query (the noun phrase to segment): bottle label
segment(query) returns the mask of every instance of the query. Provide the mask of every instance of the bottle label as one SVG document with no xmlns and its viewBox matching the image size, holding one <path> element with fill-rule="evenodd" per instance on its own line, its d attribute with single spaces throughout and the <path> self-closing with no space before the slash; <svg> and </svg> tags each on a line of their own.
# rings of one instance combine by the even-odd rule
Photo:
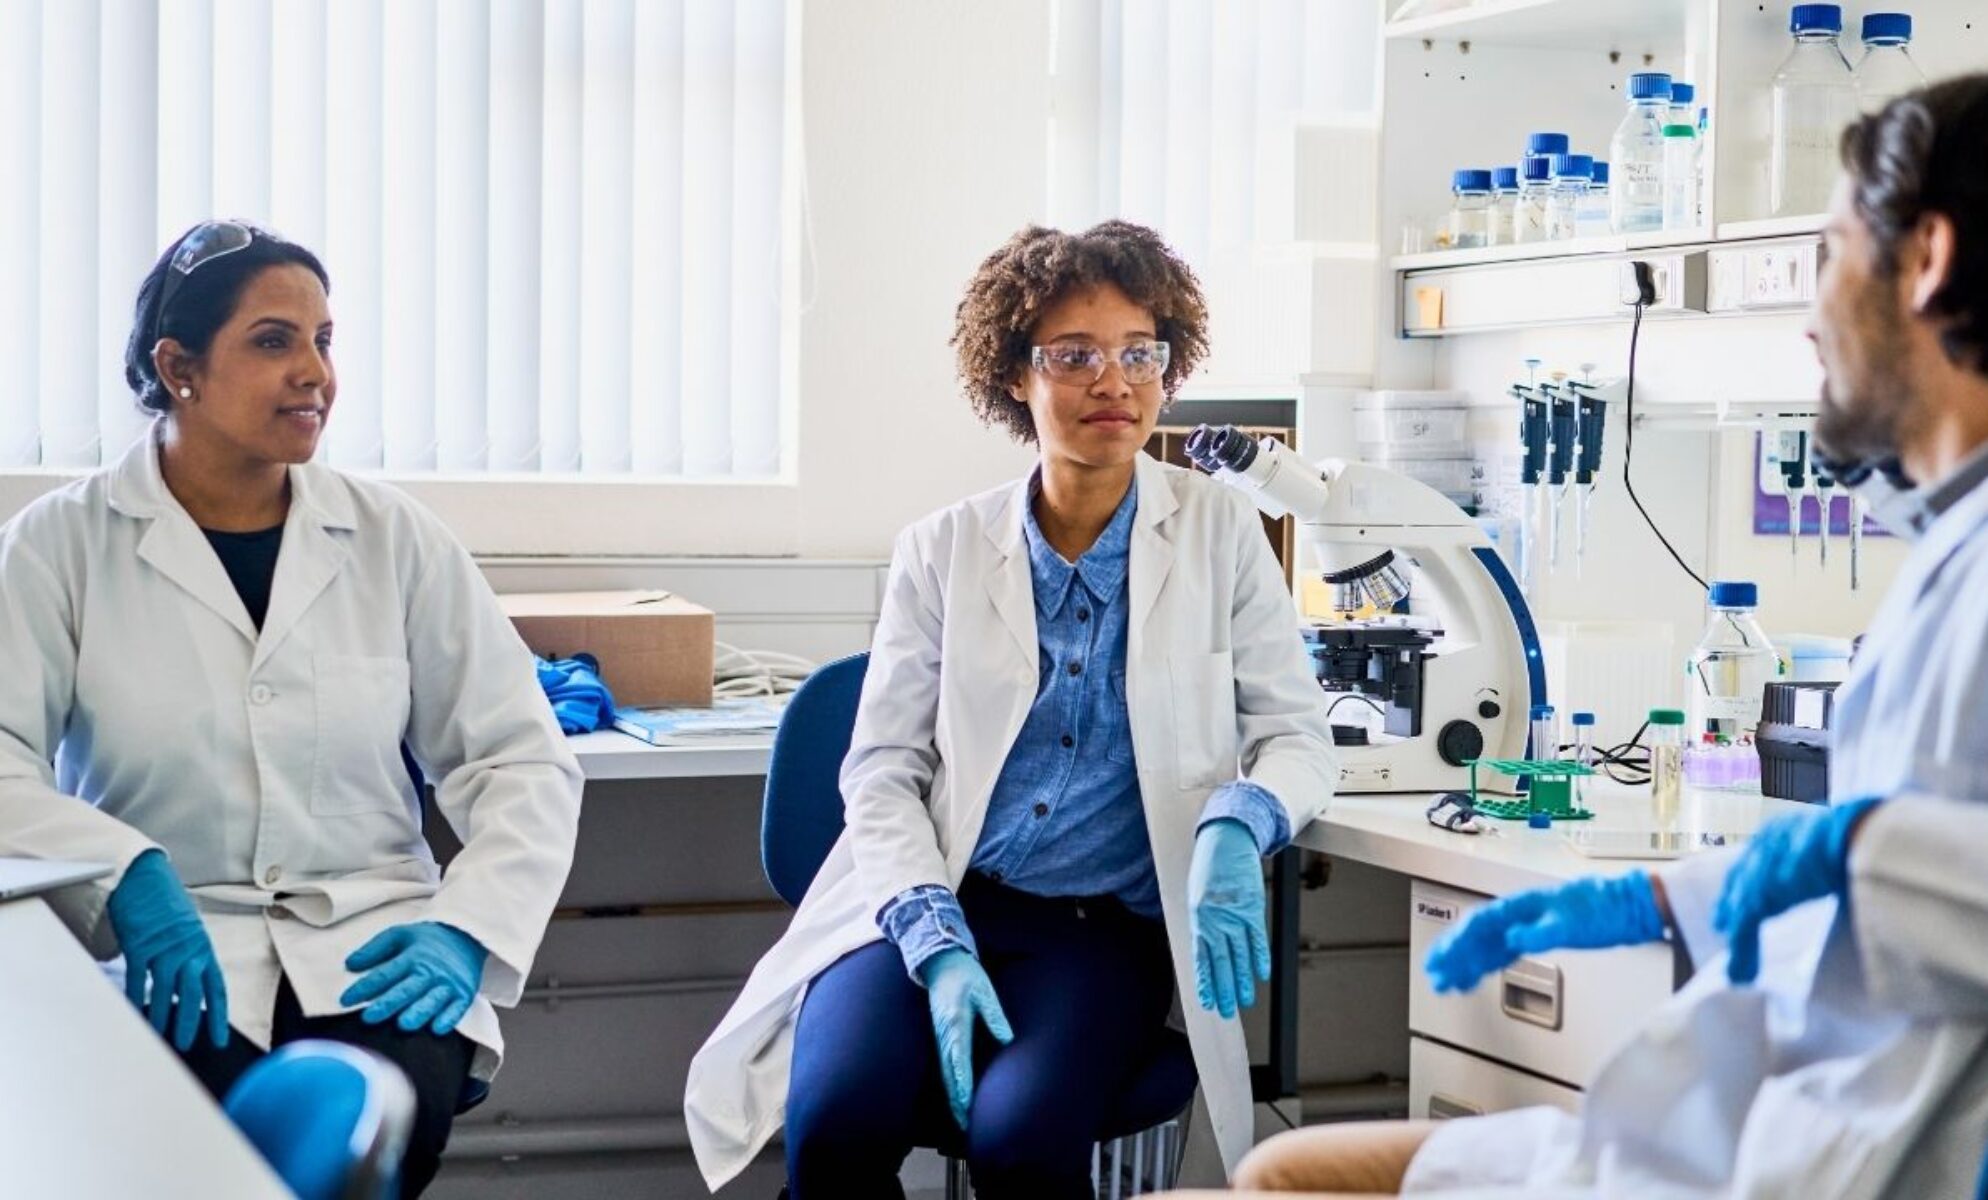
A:
<svg viewBox="0 0 1988 1200">
<path fill-rule="evenodd" d="M 1705 719 L 1735 720 L 1758 723 L 1761 703 L 1756 699 L 1751 701 L 1744 697 L 1701 696 L 1698 705 Z"/>
</svg>

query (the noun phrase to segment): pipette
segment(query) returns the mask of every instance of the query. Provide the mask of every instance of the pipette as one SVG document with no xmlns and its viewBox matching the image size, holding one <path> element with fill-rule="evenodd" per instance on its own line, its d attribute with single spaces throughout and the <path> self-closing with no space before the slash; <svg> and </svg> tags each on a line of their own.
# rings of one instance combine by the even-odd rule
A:
<svg viewBox="0 0 1988 1200">
<path fill-rule="evenodd" d="M 1785 435 L 1794 439 L 1794 453 L 1782 457 L 1780 464 L 1788 506 L 1788 520 L 1792 560 L 1798 558 L 1802 518 L 1802 497 L 1807 487 L 1807 433 L 1796 432 Z"/>
<path fill-rule="evenodd" d="M 1831 517 L 1835 480 L 1818 464 L 1812 464 L 1810 477 L 1812 488 L 1816 497 L 1819 513 L 1818 539 L 1821 566 L 1826 569 L 1828 565 Z"/>
<path fill-rule="evenodd" d="M 1555 373 L 1554 383 L 1540 389 L 1547 394 L 1550 408 L 1550 429 L 1551 445 L 1548 476 L 1549 532 L 1549 568 L 1556 572 L 1560 561 L 1560 540 L 1561 513 L 1570 485 L 1570 474 L 1574 465 L 1576 436 L 1578 426 L 1576 392 L 1560 373 Z"/>
<path fill-rule="evenodd" d="M 1860 590 L 1861 551 L 1865 516 L 1865 505 L 1861 496 L 1854 488 L 1849 495 L 1848 530 L 1850 586 L 1852 591 Z"/>
<path fill-rule="evenodd" d="M 1534 577 L 1534 540 L 1538 526 L 1537 512 L 1541 481 L 1546 465 L 1550 427 L 1549 406 L 1540 389 L 1529 384 L 1526 388 L 1515 388 L 1514 393 L 1521 401 L 1520 431 L 1523 450 L 1520 481 L 1524 488 L 1521 546 L 1521 583 L 1529 587 Z"/>
<path fill-rule="evenodd" d="M 1605 420 L 1605 402 L 1594 394 L 1592 384 L 1570 384 L 1577 396 L 1578 450 L 1574 481 L 1580 492 L 1576 511 L 1577 529 L 1576 554 L 1577 574 L 1584 563 L 1586 538 L 1595 483 L 1600 471 Z"/>
</svg>

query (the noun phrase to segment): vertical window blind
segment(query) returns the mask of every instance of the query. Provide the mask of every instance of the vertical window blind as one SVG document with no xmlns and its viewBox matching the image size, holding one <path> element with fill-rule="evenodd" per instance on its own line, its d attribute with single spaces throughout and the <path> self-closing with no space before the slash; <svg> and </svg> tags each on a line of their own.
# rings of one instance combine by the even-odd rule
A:
<svg viewBox="0 0 1988 1200">
<path fill-rule="evenodd" d="M 405 472 L 764 477 L 781 473 L 789 121 L 791 0 L 0 0 L 0 355 L 15 368 L 0 395 L 0 466 L 90 467 L 113 457 L 145 427 L 121 371 L 137 283 L 172 237 L 208 217 L 248 217 L 318 252 L 330 273 L 340 396 L 320 457 L 338 466 Z"/>
</svg>

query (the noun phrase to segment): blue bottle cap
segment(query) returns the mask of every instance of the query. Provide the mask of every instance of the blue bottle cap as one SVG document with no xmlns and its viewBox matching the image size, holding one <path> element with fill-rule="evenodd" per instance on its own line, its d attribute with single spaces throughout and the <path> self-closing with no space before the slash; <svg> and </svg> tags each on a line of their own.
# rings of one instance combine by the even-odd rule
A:
<svg viewBox="0 0 1988 1200">
<path fill-rule="evenodd" d="M 1522 177 L 1526 182 L 1547 182 L 1551 176 L 1551 161 L 1548 157 L 1534 155 L 1524 159 L 1521 169 Z"/>
<path fill-rule="evenodd" d="M 1669 101 L 1671 94 L 1672 82 L 1669 74 L 1660 72 L 1634 73 L 1628 77 L 1627 86 L 1628 95 L 1632 101 L 1658 99 Z"/>
<path fill-rule="evenodd" d="M 1530 713 L 1532 719 L 1537 720 L 1551 717 L 1555 710 L 1551 704 L 1533 704 Z"/>
<path fill-rule="evenodd" d="M 1896 12 L 1868 13 L 1862 18 L 1861 35 L 1863 42 L 1877 44 L 1903 44 L 1910 41 L 1912 34 L 1912 19 L 1909 14 Z"/>
<path fill-rule="evenodd" d="M 1559 154 L 1552 157 L 1552 173 L 1555 178 L 1571 178 L 1588 179 L 1591 174 L 1593 161 L 1591 156 L 1583 154 Z"/>
<path fill-rule="evenodd" d="M 1814 32 L 1840 33 L 1842 29 L 1842 11 L 1839 4 L 1798 4 L 1791 7 L 1789 28 L 1791 33 Z"/>
<path fill-rule="evenodd" d="M 1609 180 L 1609 165 L 1607 161 L 1597 159 L 1592 162 L 1591 173 L 1591 183 L 1604 186 Z"/>
<path fill-rule="evenodd" d="M 1518 169 L 1514 166 L 1504 166 L 1493 169 L 1493 187 L 1500 190 L 1515 189 L 1518 185 Z"/>
<path fill-rule="evenodd" d="M 1670 96 L 1671 102 L 1674 106 L 1688 106 L 1692 104 L 1695 98 L 1695 88 L 1693 84 L 1674 80 L 1671 84 Z"/>
<path fill-rule="evenodd" d="M 1710 605 L 1718 607 L 1758 607 L 1758 591 L 1756 583 L 1741 581 L 1714 581 L 1709 589 L 1708 600 Z"/>
<path fill-rule="evenodd" d="M 1528 815 L 1527 822 L 1529 828 L 1536 829 L 1551 829 L 1552 819 L 1549 813 L 1541 812 L 1533 812 Z"/>
<path fill-rule="evenodd" d="M 1591 712 L 1582 711 L 1572 714 L 1571 724 L 1578 727 L 1585 726 L 1592 726 L 1596 724 L 1595 714 Z"/>
<path fill-rule="evenodd" d="M 1570 141 L 1567 134 L 1554 132 L 1535 132 L 1528 136 L 1526 147 L 1526 156 L 1549 156 L 1553 154 L 1566 153 L 1570 148 Z"/>
<path fill-rule="evenodd" d="M 1481 191 L 1488 192 L 1491 188 L 1491 172 L 1483 169 L 1458 169 L 1453 172 L 1452 187 L 1453 191 Z"/>
</svg>

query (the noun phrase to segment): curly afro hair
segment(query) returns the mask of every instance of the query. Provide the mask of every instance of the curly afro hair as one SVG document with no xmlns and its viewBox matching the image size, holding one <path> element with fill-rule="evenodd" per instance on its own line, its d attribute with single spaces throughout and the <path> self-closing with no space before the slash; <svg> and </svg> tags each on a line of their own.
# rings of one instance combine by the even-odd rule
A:
<svg viewBox="0 0 1988 1200">
<path fill-rule="evenodd" d="M 1009 390 L 1030 360 L 1033 331 L 1045 312 L 1070 292 L 1103 284 L 1113 284 L 1134 303 L 1153 313 L 1158 338 L 1170 343 L 1170 363 L 1161 381 L 1169 402 L 1208 351 L 1207 308 L 1195 274 L 1150 228 L 1113 219 L 1077 234 L 1036 226 L 1023 229 L 983 261 L 972 278 L 957 309 L 953 344 L 964 390 L 983 424 L 1003 426 L 1019 442 L 1032 445 L 1038 438 L 1031 412 Z"/>
</svg>

